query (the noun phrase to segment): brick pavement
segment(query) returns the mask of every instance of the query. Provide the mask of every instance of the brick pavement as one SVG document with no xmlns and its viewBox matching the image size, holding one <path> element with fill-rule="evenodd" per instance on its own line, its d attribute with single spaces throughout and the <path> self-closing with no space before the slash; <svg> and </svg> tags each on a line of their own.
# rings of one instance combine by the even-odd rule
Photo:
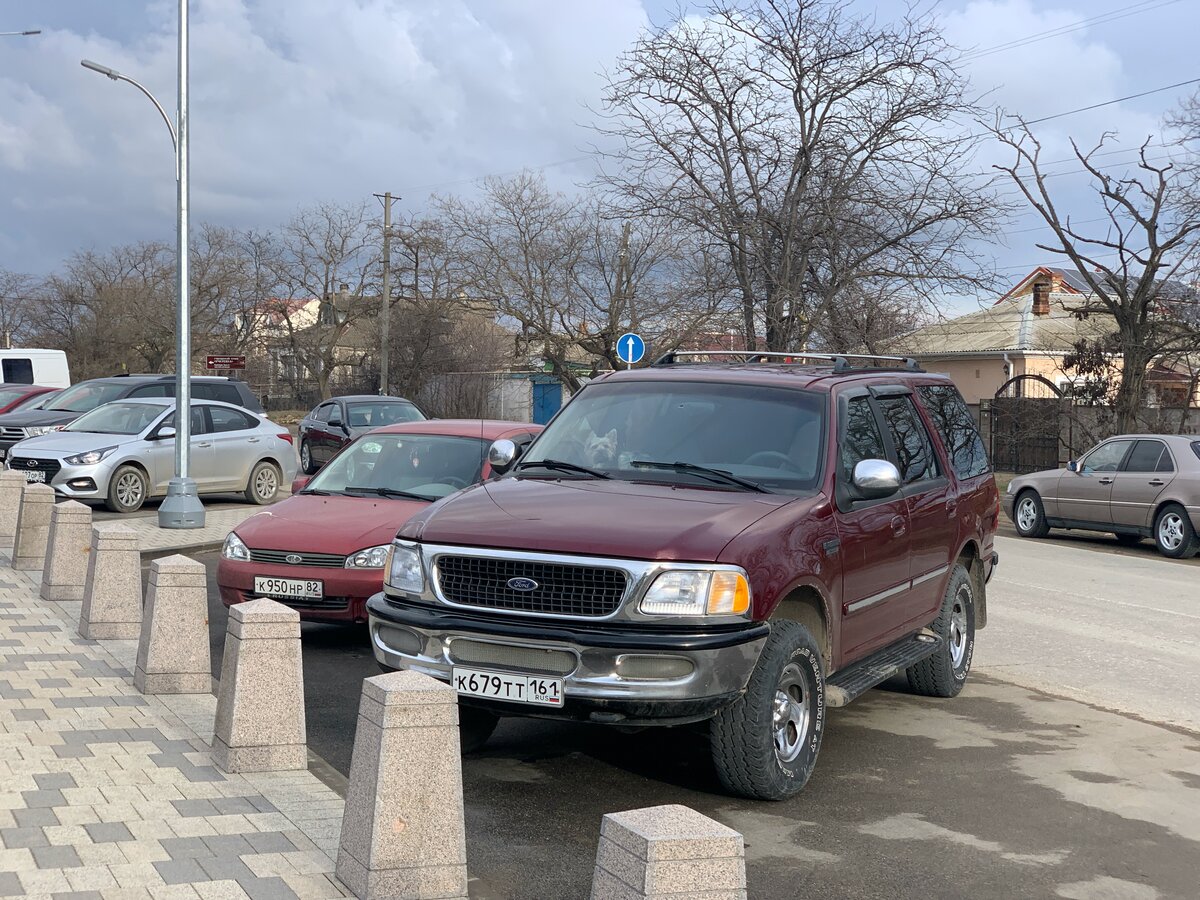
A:
<svg viewBox="0 0 1200 900">
<path fill-rule="evenodd" d="M 144 553 L 171 550 L 186 552 L 189 548 L 206 547 L 223 542 L 229 531 L 248 518 L 269 508 L 247 506 L 216 509 L 206 509 L 206 522 L 204 527 L 199 529 L 162 529 L 157 526 L 158 518 L 156 509 L 147 513 L 109 518 L 94 523 L 100 528 L 120 526 L 130 529 L 137 533 L 141 549 Z"/>
<path fill-rule="evenodd" d="M 90 898 L 324 898 L 348 895 L 332 875 L 344 801 L 307 771 L 227 775 L 213 767 L 208 749 L 217 700 L 213 695 L 141 696 L 132 686 L 136 641 L 87 641 L 76 634 L 80 603 L 39 600 L 40 572 L 14 572 L 0 548 L 0 895 L 79 900 Z M 189 542 L 222 540 L 229 528 L 257 510 L 210 511 L 205 533 L 184 532 Z M 150 520 L 126 517 L 118 523 L 138 529 L 146 549 L 165 549 L 182 541 L 180 532 L 160 532 Z"/>
</svg>

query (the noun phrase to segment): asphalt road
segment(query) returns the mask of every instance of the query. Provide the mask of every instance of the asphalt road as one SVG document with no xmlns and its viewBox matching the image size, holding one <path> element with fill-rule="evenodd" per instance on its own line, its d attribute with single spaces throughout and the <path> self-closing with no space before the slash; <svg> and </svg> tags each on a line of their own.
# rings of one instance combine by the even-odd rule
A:
<svg viewBox="0 0 1200 900">
<path fill-rule="evenodd" d="M 832 710 L 816 774 L 801 797 L 777 805 L 740 801 L 723 795 L 708 759 L 706 736 L 697 728 L 637 732 L 521 719 L 505 719 L 484 751 L 463 759 L 472 898 L 582 898 L 588 893 L 601 816 L 610 812 L 664 803 L 687 804 L 741 831 L 746 839 L 750 896 L 759 898 L 919 896 L 933 898 L 1069 897 L 1082 899 L 1195 897 L 1200 835 L 1200 734 L 1149 723 L 988 677 L 973 677 L 962 696 L 949 702 L 909 696 L 900 682 L 870 693 L 847 709 Z M 362 629 L 305 624 L 303 632 L 309 747 L 342 773 L 348 773 L 361 679 L 378 672 Z M 1029 631 L 1014 615 L 1022 602 L 1013 586 L 993 581 L 990 627 L 980 635 L 980 655 L 987 654 L 991 636 Z M 1097 550 L 1047 541 L 1040 544 L 1066 580 L 1096 566 Z M 219 667 L 226 617 L 212 585 L 210 599 L 214 662 Z M 1002 571 L 1026 572 L 1025 542 L 1004 541 Z M 1178 673 L 1178 682 L 1197 676 L 1195 659 Z M 1098 680 L 1120 681 L 1121 670 L 1109 666 Z M 215 573 L 216 553 L 198 557 Z"/>
</svg>

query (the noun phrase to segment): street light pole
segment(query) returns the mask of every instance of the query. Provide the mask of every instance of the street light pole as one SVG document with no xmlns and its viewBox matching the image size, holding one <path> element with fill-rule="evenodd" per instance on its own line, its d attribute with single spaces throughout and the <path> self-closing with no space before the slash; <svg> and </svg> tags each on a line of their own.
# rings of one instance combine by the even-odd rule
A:
<svg viewBox="0 0 1200 900">
<path fill-rule="evenodd" d="M 383 266 L 382 285 L 381 335 L 380 354 L 380 393 L 386 396 L 389 392 L 390 339 L 390 295 L 391 289 L 390 274 L 391 207 L 395 199 L 389 191 L 382 195 L 375 195 L 383 204 L 384 216 L 382 238 L 382 262 Z"/>
<path fill-rule="evenodd" d="M 139 82 L 115 70 L 89 60 L 81 60 L 80 66 L 99 73 L 115 81 L 123 81 L 132 85 L 144 94 L 154 105 L 169 130 L 173 149 L 176 155 L 177 177 L 178 175 L 178 144 L 176 130 L 165 110 L 156 98 Z"/>
</svg>

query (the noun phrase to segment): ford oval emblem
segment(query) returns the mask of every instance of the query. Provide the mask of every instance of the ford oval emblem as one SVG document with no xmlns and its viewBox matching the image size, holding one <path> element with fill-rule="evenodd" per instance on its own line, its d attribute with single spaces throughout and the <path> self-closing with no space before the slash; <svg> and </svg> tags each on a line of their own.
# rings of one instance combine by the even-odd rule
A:
<svg viewBox="0 0 1200 900">
<path fill-rule="evenodd" d="M 289 554 L 285 557 L 285 561 L 290 564 L 295 565 L 300 563 L 303 561 L 303 557 L 297 554 Z"/>
<path fill-rule="evenodd" d="M 532 579 L 524 577 L 515 577 L 507 580 L 507 587 L 513 590 L 523 592 L 529 592 L 535 590 L 539 587 L 539 583 Z"/>
</svg>

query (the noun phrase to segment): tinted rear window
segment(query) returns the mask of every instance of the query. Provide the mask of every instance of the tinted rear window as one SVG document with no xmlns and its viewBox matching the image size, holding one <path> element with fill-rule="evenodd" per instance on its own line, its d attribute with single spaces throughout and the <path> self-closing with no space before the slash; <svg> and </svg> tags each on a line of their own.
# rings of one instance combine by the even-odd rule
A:
<svg viewBox="0 0 1200 900">
<path fill-rule="evenodd" d="M 959 479 L 968 479 L 988 472 L 990 468 L 986 450 L 969 410 L 956 388 L 951 385 L 923 385 L 917 389 L 923 404 L 929 413 L 933 424 L 944 444 L 953 469 Z"/>
</svg>

